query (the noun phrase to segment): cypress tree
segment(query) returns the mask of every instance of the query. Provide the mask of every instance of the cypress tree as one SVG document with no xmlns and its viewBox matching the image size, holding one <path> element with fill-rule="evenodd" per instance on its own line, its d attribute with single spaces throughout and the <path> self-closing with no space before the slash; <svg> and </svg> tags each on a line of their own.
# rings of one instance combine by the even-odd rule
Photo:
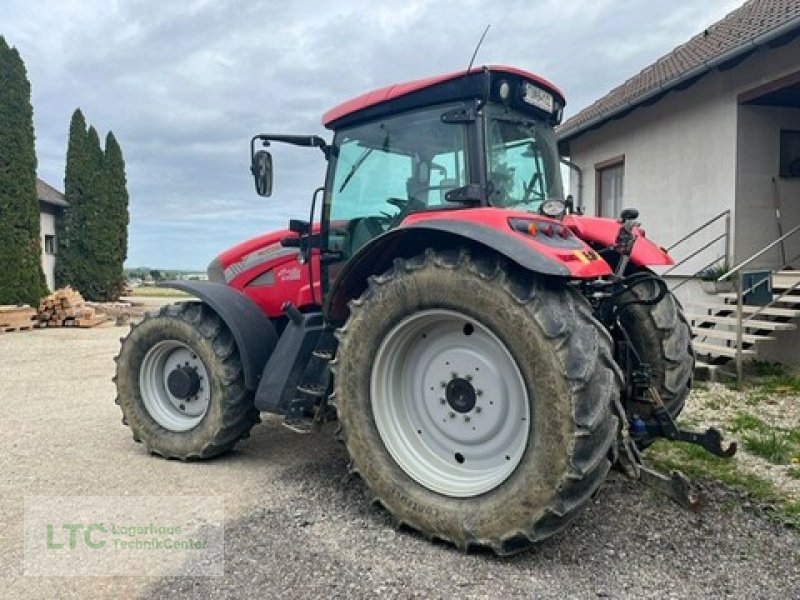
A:
<svg viewBox="0 0 800 600">
<path fill-rule="evenodd" d="M 87 232 L 87 208 L 90 187 L 88 181 L 90 170 L 88 151 L 88 136 L 85 119 L 80 109 L 76 109 L 71 118 L 66 159 L 64 187 L 66 199 L 69 205 L 61 222 L 57 237 L 59 244 L 56 265 L 56 287 L 70 285 L 82 291 L 80 285 L 85 280 L 85 244 Z"/>
<path fill-rule="evenodd" d="M 106 181 L 106 191 L 114 218 L 113 225 L 113 238 L 115 246 L 112 275 L 116 278 L 116 285 L 112 290 L 114 298 L 120 294 L 124 286 L 123 267 L 127 254 L 129 214 L 128 209 L 129 199 L 124 160 L 122 151 L 112 131 L 106 135 L 104 164 Z"/>
<path fill-rule="evenodd" d="M 0 305 L 24 302 L 35 305 L 47 291 L 41 260 L 40 216 L 36 190 L 36 161 L 30 85 L 24 64 L 17 50 L 8 46 L 4 37 L 0 35 Z"/>
</svg>

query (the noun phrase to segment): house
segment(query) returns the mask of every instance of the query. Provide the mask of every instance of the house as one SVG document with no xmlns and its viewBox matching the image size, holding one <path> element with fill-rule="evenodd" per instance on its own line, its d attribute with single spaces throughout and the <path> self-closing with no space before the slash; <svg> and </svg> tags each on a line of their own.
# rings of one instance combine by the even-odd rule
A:
<svg viewBox="0 0 800 600">
<path fill-rule="evenodd" d="M 618 216 L 622 207 L 637 207 L 648 237 L 667 247 L 708 222 L 700 231 L 672 249 L 673 257 L 686 260 L 668 274 L 672 279 L 690 276 L 707 267 L 730 267 L 749 258 L 800 223 L 800 0 L 751 0 L 664 56 L 564 122 L 558 132 L 560 150 L 571 164 L 570 189 L 587 214 Z M 800 231 L 748 263 L 748 269 L 778 270 L 790 264 L 800 267 Z M 677 293 L 687 305 L 702 295 L 698 285 L 684 285 Z"/>
<path fill-rule="evenodd" d="M 56 238 L 56 226 L 58 219 L 62 218 L 68 204 L 63 194 L 37 177 L 36 189 L 40 210 L 40 230 L 42 250 L 42 266 L 48 288 L 53 291 L 55 284 Z"/>
</svg>

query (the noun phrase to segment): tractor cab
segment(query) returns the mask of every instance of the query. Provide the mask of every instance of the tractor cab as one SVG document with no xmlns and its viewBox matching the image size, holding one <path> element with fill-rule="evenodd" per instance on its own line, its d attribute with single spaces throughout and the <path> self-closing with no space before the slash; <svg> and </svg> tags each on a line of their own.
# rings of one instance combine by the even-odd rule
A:
<svg viewBox="0 0 800 600">
<path fill-rule="evenodd" d="M 334 273 L 371 240 L 401 225 L 413 213 L 434 213 L 480 207 L 491 207 L 559 216 L 564 214 L 564 200 L 554 128 L 561 120 L 565 98 L 554 85 L 530 73 L 510 67 L 485 67 L 389 87 L 362 95 L 329 110 L 321 122 L 335 133 L 330 147 L 317 137 L 260 135 L 253 139 L 267 144 L 278 141 L 321 147 L 329 161 L 323 200 L 321 245 Z M 257 152 L 253 146 L 253 169 L 257 190 L 262 196 L 271 193 L 272 162 L 266 150 Z"/>
</svg>

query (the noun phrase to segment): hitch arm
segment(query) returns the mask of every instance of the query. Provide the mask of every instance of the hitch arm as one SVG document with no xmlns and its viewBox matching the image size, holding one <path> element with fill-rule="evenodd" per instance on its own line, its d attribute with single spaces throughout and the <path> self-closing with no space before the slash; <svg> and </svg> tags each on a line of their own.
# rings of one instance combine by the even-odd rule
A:
<svg viewBox="0 0 800 600">
<path fill-rule="evenodd" d="M 737 450 L 737 442 L 731 442 L 726 449 L 722 447 L 722 435 L 718 430 L 712 427 L 701 433 L 678 428 L 666 409 L 658 390 L 651 386 L 649 392 L 655 406 L 653 413 L 657 422 L 646 426 L 646 433 L 653 437 L 661 437 L 671 440 L 689 443 L 701 446 L 707 451 L 721 458 L 730 458 L 734 456 Z"/>
</svg>

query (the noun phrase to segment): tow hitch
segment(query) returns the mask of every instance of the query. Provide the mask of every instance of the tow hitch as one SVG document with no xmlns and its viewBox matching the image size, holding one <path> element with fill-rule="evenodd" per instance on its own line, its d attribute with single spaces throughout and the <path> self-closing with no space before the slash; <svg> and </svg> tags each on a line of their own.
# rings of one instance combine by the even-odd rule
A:
<svg viewBox="0 0 800 600">
<path fill-rule="evenodd" d="M 666 409 L 658 391 L 655 387 L 649 386 L 648 393 L 654 407 L 653 414 L 654 420 L 647 423 L 638 417 L 627 423 L 621 403 L 617 402 L 616 412 L 623 417 L 622 421 L 627 424 L 620 429 L 619 437 L 620 465 L 625 474 L 662 493 L 684 508 L 693 511 L 698 510 L 703 503 L 695 488 L 686 476 L 679 471 L 672 471 L 668 476 L 646 465 L 636 444 L 636 440 L 657 437 L 699 445 L 709 452 L 722 458 L 732 458 L 735 454 L 738 446 L 733 442 L 723 449 L 721 433 L 713 427 L 701 433 L 678 428 Z"/>
</svg>

